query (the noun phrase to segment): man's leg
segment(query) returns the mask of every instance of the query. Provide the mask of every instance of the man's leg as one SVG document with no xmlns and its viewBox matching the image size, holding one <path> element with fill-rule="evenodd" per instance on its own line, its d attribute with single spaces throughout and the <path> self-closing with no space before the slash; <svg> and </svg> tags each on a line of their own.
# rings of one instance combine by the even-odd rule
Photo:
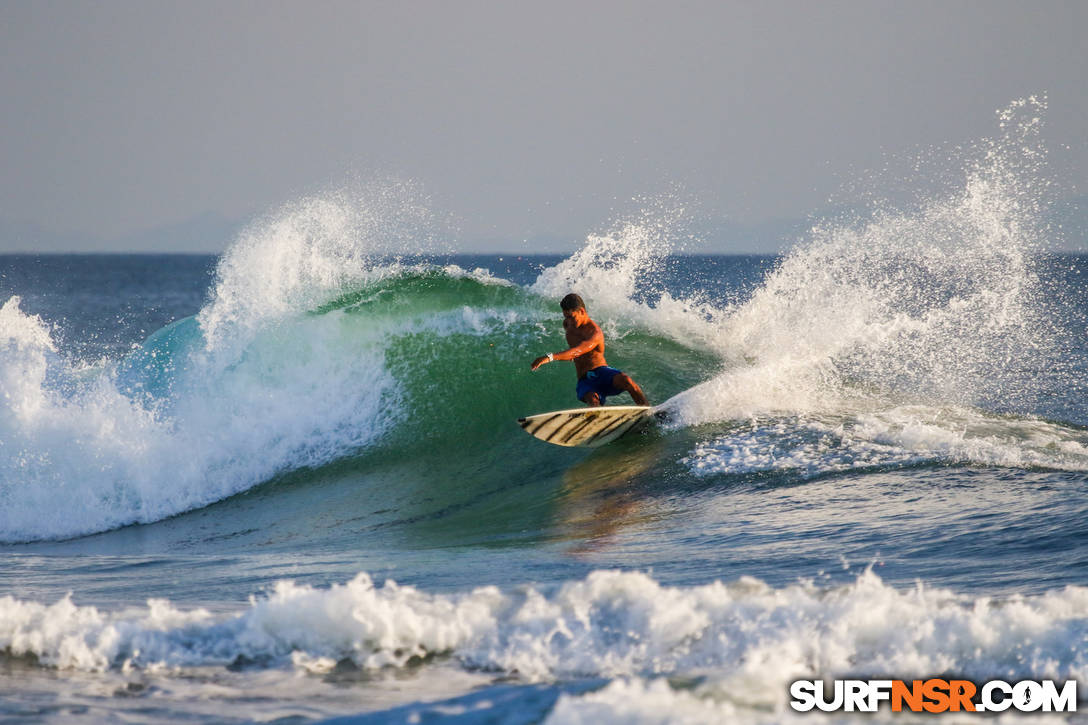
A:
<svg viewBox="0 0 1088 725">
<path fill-rule="evenodd" d="M 594 392 L 588 392 L 581 400 L 586 404 L 591 407 L 598 407 L 602 405 L 602 403 L 598 393 Z"/>
<path fill-rule="evenodd" d="M 620 373 L 615 375 L 612 381 L 613 387 L 629 393 L 634 401 L 636 405 L 648 406 L 649 402 L 636 382 L 625 373 Z"/>
</svg>

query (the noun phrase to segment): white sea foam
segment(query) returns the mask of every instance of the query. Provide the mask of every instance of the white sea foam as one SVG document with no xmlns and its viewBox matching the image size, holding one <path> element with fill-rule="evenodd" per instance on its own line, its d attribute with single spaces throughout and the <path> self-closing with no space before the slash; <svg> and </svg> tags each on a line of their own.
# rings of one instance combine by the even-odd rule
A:
<svg viewBox="0 0 1088 725">
<path fill-rule="evenodd" d="M 689 691 L 673 689 L 664 678 L 647 681 L 625 678 L 614 680 L 598 691 L 576 696 L 562 695 L 544 722 L 549 725 L 608 725 L 612 723 L 647 725 L 680 725 L 731 722 L 779 722 L 784 713 L 778 712 L 768 713 L 739 708 L 727 700 L 718 700 Z"/>
<path fill-rule="evenodd" d="M 584 701 L 559 704 L 556 714 L 593 712 L 593 701 L 616 709 L 626 698 L 631 706 L 652 714 L 676 700 L 701 715 L 737 707 L 783 710 L 789 681 L 799 678 L 872 675 L 911 678 L 951 672 L 974 679 L 1083 678 L 1088 676 L 1088 655 L 1080 645 L 1088 626 L 1088 588 L 1070 587 L 1033 596 L 971 597 L 920 585 L 902 590 L 888 586 L 869 570 L 845 587 L 821 588 L 807 582 L 775 589 L 753 578 L 688 587 L 664 586 L 646 574 L 599 571 L 549 590 L 528 587 L 508 592 L 489 586 L 461 594 L 437 595 L 390 583 L 376 587 L 366 574 L 324 590 L 282 581 L 238 614 L 214 616 L 204 610 L 180 610 L 164 601 L 150 600 L 146 607 L 112 612 L 77 605 L 68 596 L 52 605 L 0 598 L 0 650 L 12 656 L 33 656 L 44 666 L 87 670 L 128 669 L 184 673 L 186 668 L 224 666 L 240 660 L 275 668 L 289 663 L 302 672 L 323 673 L 345 659 L 363 668 L 404 667 L 444 653 L 465 668 L 514 675 L 527 682 L 547 682 L 580 677 L 624 678 Z M 660 685 L 659 677 L 682 677 L 699 683 L 691 698 Z"/>
<path fill-rule="evenodd" d="M 0 401 L 9 414 L 0 418 L 0 425 L 7 423 L 12 426 L 32 420 L 43 404 L 40 394 L 41 387 L 45 380 L 51 358 L 55 357 L 56 349 L 48 329 L 38 316 L 25 315 L 19 310 L 20 297 L 11 297 L 0 309 L 0 340 L 4 340 L 0 352 Z M 0 440 L 6 440 L 12 433 L 11 428 L 0 428 L 4 434 Z"/>
<path fill-rule="evenodd" d="M 402 265 L 378 265 L 372 256 L 384 252 L 423 215 L 412 197 L 392 188 L 362 199 L 334 194 L 293 204 L 247 230 L 222 257 L 211 299 L 198 316 L 157 333 L 132 359 L 87 373 L 58 355 L 50 330 L 39 318 L 24 314 L 13 297 L 0 310 L 0 541 L 17 541 L 74 536 L 136 522 L 150 522 L 222 499 L 288 470 L 322 464 L 375 441 L 400 418 L 403 402 L 385 363 L 386 332 L 379 320 L 370 329 L 343 312 L 312 316 L 312 309 L 369 280 L 404 272 Z M 459 317 L 467 330 L 487 325 L 491 318 L 478 313 Z"/>
<path fill-rule="evenodd" d="M 489 270 L 478 267 L 471 270 L 467 270 L 455 264 L 448 264 L 441 269 L 445 275 L 452 278 L 464 278 L 471 279 L 484 285 L 514 287 L 514 283 L 499 277 L 494 276 Z"/>
<path fill-rule="evenodd" d="M 796 417 L 748 422 L 727 433 L 699 443 L 684 461 L 696 475 L 769 471 L 793 471 L 808 476 L 877 467 L 890 467 L 922 463 L 971 464 L 1021 468 L 1037 467 L 1057 470 L 1088 471 L 1088 435 L 1084 431 L 1041 420 L 998 417 L 963 408 L 936 408 L 925 406 L 900 406 L 874 412 L 860 413 L 833 422 Z"/>
</svg>

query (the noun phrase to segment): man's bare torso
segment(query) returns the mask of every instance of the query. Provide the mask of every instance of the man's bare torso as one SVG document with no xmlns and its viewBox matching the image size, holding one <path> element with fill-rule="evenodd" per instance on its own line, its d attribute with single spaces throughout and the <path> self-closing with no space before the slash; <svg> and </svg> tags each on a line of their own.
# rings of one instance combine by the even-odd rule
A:
<svg viewBox="0 0 1088 725">
<path fill-rule="evenodd" d="M 601 332 L 599 326 L 591 319 L 587 318 L 586 322 L 579 326 L 573 319 L 565 317 L 563 322 L 567 344 L 572 348 L 590 339 L 595 335 Z M 604 355 L 604 343 L 602 334 L 600 343 L 589 351 L 573 359 L 576 369 L 577 376 L 580 378 L 593 369 L 607 364 Z"/>
</svg>

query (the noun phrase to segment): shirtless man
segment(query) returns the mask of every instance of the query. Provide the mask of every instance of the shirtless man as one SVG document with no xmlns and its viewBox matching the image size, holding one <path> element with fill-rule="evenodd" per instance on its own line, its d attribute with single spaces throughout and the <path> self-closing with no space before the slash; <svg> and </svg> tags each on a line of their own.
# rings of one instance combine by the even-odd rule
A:
<svg viewBox="0 0 1088 725">
<path fill-rule="evenodd" d="M 629 376 L 618 370 L 607 366 L 604 355 L 604 338 L 602 330 L 588 315 L 583 301 L 578 294 L 565 295 L 560 304 L 564 317 L 563 324 L 569 349 L 537 358 L 531 363 L 531 370 L 535 370 L 544 364 L 556 360 L 573 360 L 578 377 L 576 392 L 578 399 L 590 406 L 602 406 L 607 397 L 628 392 L 636 404 L 645 406 L 649 404 L 641 389 Z"/>
</svg>

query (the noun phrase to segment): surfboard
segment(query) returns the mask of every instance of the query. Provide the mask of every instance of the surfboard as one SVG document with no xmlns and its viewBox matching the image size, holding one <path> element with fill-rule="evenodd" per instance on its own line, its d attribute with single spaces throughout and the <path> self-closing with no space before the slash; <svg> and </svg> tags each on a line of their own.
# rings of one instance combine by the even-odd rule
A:
<svg viewBox="0 0 1088 725">
<path fill-rule="evenodd" d="M 610 406 L 588 407 L 556 411 L 519 418 L 518 423 L 529 434 L 543 441 L 561 446 L 598 447 L 613 441 L 636 427 L 654 414 L 651 406 L 633 406 Z"/>
</svg>

